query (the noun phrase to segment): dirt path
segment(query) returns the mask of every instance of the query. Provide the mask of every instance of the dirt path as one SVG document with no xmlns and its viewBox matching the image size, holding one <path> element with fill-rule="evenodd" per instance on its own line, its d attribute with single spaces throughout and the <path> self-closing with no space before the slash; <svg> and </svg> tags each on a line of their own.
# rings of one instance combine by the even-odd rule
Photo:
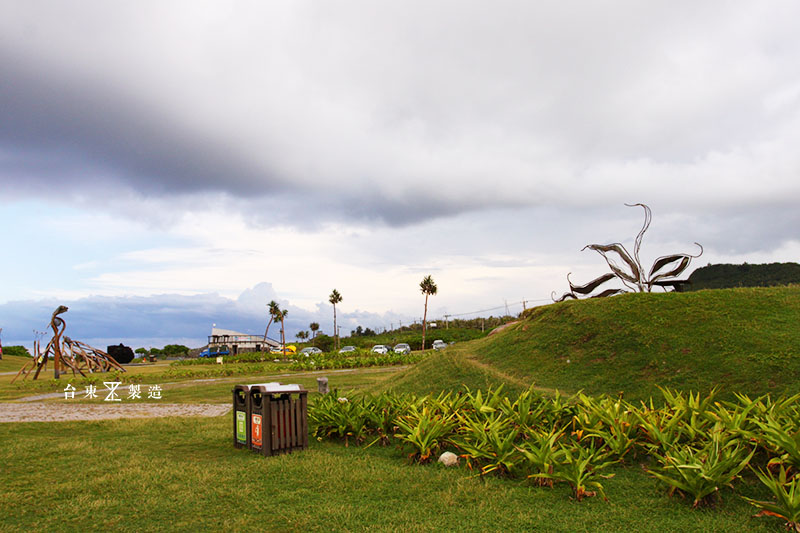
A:
<svg viewBox="0 0 800 533">
<path fill-rule="evenodd" d="M 7 422 L 45 422 L 98 420 L 128 418 L 144 418 L 177 416 L 184 417 L 196 416 L 207 417 L 221 416 L 229 412 L 231 406 L 227 404 L 130 404 L 108 405 L 41 403 L 0 403 L 0 423 Z"/>
</svg>

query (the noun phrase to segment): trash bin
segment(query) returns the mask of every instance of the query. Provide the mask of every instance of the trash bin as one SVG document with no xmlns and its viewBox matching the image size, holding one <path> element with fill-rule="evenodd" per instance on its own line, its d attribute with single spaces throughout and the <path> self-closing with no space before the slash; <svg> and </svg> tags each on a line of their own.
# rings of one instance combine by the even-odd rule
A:
<svg viewBox="0 0 800 533">
<path fill-rule="evenodd" d="M 251 430 L 250 448 L 254 451 L 269 456 L 308 448 L 307 392 L 298 385 L 285 385 L 277 383 L 250 385 L 249 393 L 251 410 Z"/>
<path fill-rule="evenodd" d="M 237 385 L 232 389 L 233 397 L 233 439 L 234 447 L 239 448 L 248 447 L 251 439 L 250 430 L 251 426 L 250 421 L 251 414 L 250 385 Z"/>
</svg>

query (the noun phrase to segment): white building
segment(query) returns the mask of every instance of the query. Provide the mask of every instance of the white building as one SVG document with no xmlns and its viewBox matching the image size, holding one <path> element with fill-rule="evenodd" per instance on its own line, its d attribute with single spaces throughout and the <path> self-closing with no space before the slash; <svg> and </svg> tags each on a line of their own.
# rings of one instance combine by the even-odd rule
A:
<svg viewBox="0 0 800 533">
<path fill-rule="evenodd" d="M 230 350 L 231 354 L 235 354 L 245 352 L 269 351 L 270 349 L 280 347 L 280 342 L 267 338 L 265 342 L 263 335 L 252 335 L 222 328 L 212 327 L 212 332 L 208 339 L 208 347 L 214 349 L 225 346 Z"/>
</svg>

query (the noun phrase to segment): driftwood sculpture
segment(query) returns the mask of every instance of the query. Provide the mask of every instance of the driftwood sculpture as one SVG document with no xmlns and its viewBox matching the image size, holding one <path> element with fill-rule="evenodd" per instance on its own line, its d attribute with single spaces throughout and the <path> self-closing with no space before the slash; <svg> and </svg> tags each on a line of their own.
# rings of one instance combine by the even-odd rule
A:
<svg viewBox="0 0 800 533">
<path fill-rule="evenodd" d="M 126 371 L 113 357 L 108 354 L 79 341 L 75 341 L 63 335 L 66 328 L 65 322 L 59 315 L 69 311 L 66 306 L 61 305 L 53 312 L 50 323 L 50 327 L 53 331 L 53 335 L 44 352 L 40 352 L 40 344 L 38 340 L 34 341 L 34 356 L 32 360 L 24 365 L 13 379 L 12 384 L 21 374 L 24 380 L 35 369 L 33 380 L 37 379 L 42 370 L 46 370 L 51 355 L 53 356 L 54 376 L 57 380 L 61 373 L 71 370 L 73 375 L 77 374 L 86 377 L 86 373 L 105 372 L 112 370 Z"/>
<path fill-rule="evenodd" d="M 641 206 L 645 213 L 645 220 L 642 228 L 636 237 L 632 254 L 620 243 L 604 244 L 590 244 L 583 248 L 596 251 L 602 255 L 611 271 L 584 285 L 574 285 L 567 275 L 570 290 L 557 299 L 553 296 L 554 301 L 559 302 L 568 299 L 577 299 L 581 296 L 594 298 L 610 296 L 625 292 L 651 292 L 653 287 L 671 288 L 678 290 L 690 281 L 676 279 L 688 267 L 692 259 L 702 256 L 703 248 L 699 243 L 694 243 L 701 249 L 698 255 L 684 254 L 675 254 L 659 257 L 653 264 L 648 274 L 643 267 L 639 255 L 643 236 L 649 227 L 652 217 L 650 208 L 644 204 L 624 204 L 629 207 Z M 614 279 L 620 280 L 625 288 L 610 288 L 596 294 L 591 294 L 602 285 Z M 622 261 L 622 265 L 616 263 L 613 257 L 617 257 Z"/>
</svg>

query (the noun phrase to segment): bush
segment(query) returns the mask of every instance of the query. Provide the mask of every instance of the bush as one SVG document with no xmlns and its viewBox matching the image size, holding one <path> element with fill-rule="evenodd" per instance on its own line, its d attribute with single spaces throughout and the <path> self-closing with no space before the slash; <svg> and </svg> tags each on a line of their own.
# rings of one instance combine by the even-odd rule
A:
<svg viewBox="0 0 800 533">
<path fill-rule="evenodd" d="M 2 354 L 9 356 L 22 356 L 28 357 L 32 356 L 24 346 L 16 345 L 6 346 L 2 348 Z"/>
</svg>

